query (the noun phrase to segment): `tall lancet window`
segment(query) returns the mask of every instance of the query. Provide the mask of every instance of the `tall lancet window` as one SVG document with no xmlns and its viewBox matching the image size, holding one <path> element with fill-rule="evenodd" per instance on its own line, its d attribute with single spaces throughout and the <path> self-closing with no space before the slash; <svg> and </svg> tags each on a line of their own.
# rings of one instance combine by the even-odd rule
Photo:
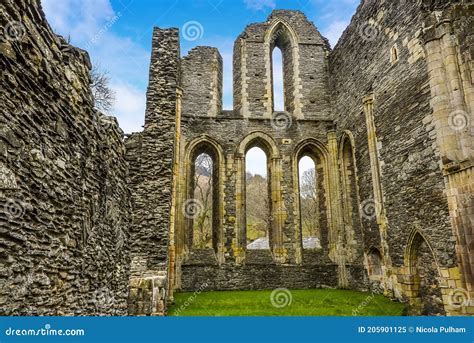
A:
<svg viewBox="0 0 474 343">
<path fill-rule="evenodd" d="M 295 36 L 290 31 L 288 27 L 283 23 L 279 23 L 273 27 L 271 33 L 268 37 L 269 51 L 271 63 L 272 101 L 273 111 L 284 111 L 293 112 L 295 109 L 295 72 L 294 65 L 296 56 L 294 50 L 297 45 Z"/>
<path fill-rule="evenodd" d="M 274 111 L 285 111 L 284 81 L 283 68 L 283 57 L 282 52 L 279 47 L 274 47 L 272 54 L 272 69 L 273 85 L 273 89 Z"/>
<path fill-rule="evenodd" d="M 246 156 L 246 176 L 245 180 L 246 198 L 246 223 L 247 249 L 255 250 L 270 249 L 270 241 L 269 230 L 271 223 L 269 197 L 268 162 L 266 153 L 260 148 L 256 146 L 248 150 Z"/>
</svg>

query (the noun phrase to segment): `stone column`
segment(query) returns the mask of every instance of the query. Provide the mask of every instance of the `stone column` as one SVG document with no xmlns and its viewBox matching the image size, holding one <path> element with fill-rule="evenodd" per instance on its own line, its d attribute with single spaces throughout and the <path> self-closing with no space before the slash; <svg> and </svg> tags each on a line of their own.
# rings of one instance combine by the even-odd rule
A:
<svg viewBox="0 0 474 343">
<path fill-rule="evenodd" d="M 273 81 L 274 83 L 272 72 L 272 47 L 270 43 L 272 42 L 268 41 L 264 43 L 264 48 L 265 54 L 264 58 L 265 62 L 265 82 L 264 109 L 265 107 L 264 117 L 272 118 L 274 110 L 274 96 L 275 98 Z"/>
<path fill-rule="evenodd" d="M 227 181 L 226 164 L 226 158 L 224 154 L 218 157 L 219 162 L 218 171 L 219 175 L 218 176 L 219 181 L 218 185 L 219 203 L 219 211 L 218 215 L 219 221 L 219 231 L 218 246 L 217 257 L 219 265 L 225 264 L 226 242 L 226 235 L 225 231 L 226 229 L 225 222 L 226 206 L 227 206 L 225 193 L 226 187 L 225 185 Z M 216 152 L 218 154 L 220 153 Z"/>
<path fill-rule="evenodd" d="M 345 250 L 343 245 L 344 237 L 342 202 L 340 189 L 338 167 L 338 147 L 336 133 L 335 131 L 329 131 L 327 135 L 328 139 L 328 149 L 329 153 L 327 162 L 329 175 L 328 174 L 329 188 L 330 206 L 329 210 L 331 214 L 331 226 L 329 243 L 330 245 L 330 258 L 338 264 L 338 269 L 339 287 L 344 288 L 348 287 Z"/>
<path fill-rule="evenodd" d="M 387 294 L 393 287 L 390 274 L 391 266 L 391 262 L 387 240 L 388 221 L 386 216 L 381 178 L 380 162 L 378 154 L 376 130 L 374 115 L 374 98 L 373 93 L 363 98 L 364 109 L 366 120 L 368 143 L 368 147 L 370 160 L 373 191 L 373 199 L 367 199 L 370 203 L 365 206 L 373 206 L 375 211 L 376 219 L 380 234 L 381 246 L 381 250 L 383 265 L 382 264 L 383 275 L 382 284 Z"/>
<path fill-rule="evenodd" d="M 283 224 L 286 217 L 286 213 L 282 195 L 281 183 L 282 173 L 282 160 L 279 158 L 271 158 L 271 195 L 270 195 L 272 206 L 271 218 L 273 239 L 273 253 L 275 262 L 280 263 L 285 263 L 288 259 L 288 253 L 284 247 L 283 236 Z"/>
<path fill-rule="evenodd" d="M 235 233 L 233 247 L 234 255 L 236 264 L 239 265 L 243 263 L 245 259 L 245 248 L 246 240 L 244 227 L 246 222 L 246 215 L 244 199 L 245 199 L 245 177 L 244 162 L 245 156 L 238 154 L 235 157 L 236 180 L 235 181 L 235 204 L 236 208 L 235 211 L 236 215 L 235 226 Z"/>
<path fill-rule="evenodd" d="M 183 207 L 187 198 L 187 179 L 186 175 L 187 175 L 189 161 L 186 160 L 188 156 L 185 151 L 185 140 L 180 131 L 179 163 L 177 166 L 179 169 L 177 177 L 178 181 L 177 183 L 174 197 L 176 202 L 174 226 L 174 254 L 175 258 L 174 265 L 174 284 L 173 289 L 181 289 L 181 265 L 187 253 L 187 248 L 185 231 L 187 228 L 187 220 L 183 213 Z"/>
<path fill-rule="evenodd" d="M 249 81 L 247 63 L 247 50 L 246 41 L 243 39 L 239 39 L 240 57 L 240 65 L 237 66 L 240 67 L 240 78 L 239 83 L 234 83 L 234 87 L 240 86 L 240 103 L 236 103 L 234 99 L 234 108 L 239 110 L 240 116 L 248 118 L 250 115 L 249 109 L 248 90 L 248 83 Z M 234 75 L 236 73 L 234 70 Z"/>
<path fill-rule="evenodd" d="M 180 151 L 181 149 L 181 113 L 182 97 L 183 93 L 181 89 L 177 88 L 176 109 L 175 141 L 174 151 L 173 172 L 172 190 L 172 194 L 170 214 L 169 250 L 168 255 L 168 297 L 170 301 L 173 301 L 173 293 L 176 282 L 175 278 L 176 276 L 175 272 L 176 264 L 175 266 L 176 258 L 176 243 L 175 230 L 178 222 L 177 218 L 180 216 L 179 207 L 179 197 L 177 191 L 179 186 L 179 182 L 181 178 L 180 171 L 180 167 L 182 163 Z"/>
</svg>

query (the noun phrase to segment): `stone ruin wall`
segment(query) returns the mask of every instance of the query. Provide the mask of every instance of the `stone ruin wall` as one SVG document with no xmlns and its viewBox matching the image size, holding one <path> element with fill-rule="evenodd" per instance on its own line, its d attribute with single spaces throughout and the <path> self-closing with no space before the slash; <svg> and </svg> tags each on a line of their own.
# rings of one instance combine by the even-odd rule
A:
<svg viewBox="0 0 474 343">
<path fill-rule="evenodd" d="M 362 217 L 366 251 L 377 248 L 386 258 L 385 265 L 391 261 L 395 267 L 403 265 L 405 247 L 413 228 L 432 238 L 433 247 L 439 256 L 440 262 L 448 266 L 455 266 L 454 248 L 444 187 L 443 177 L 439 165 L 439 155 L 435 140 L 436 136 L 435 128 L 431 121 L 430 94 L 429 82 L 421 36 L 423 13 L 415 2 L 407 2 L 402 6 L 393 2 L 362 1 L 354 18 L 330 56 L 331 80 L 338 129 L 341 133 L 348 129 L 354 137 L 360 200 L 363 205 L 362 210 L 369 213 Z M 379 180 L 374 179 L 368 136 L 376 138 L 376 152 L 380 173 Z M 373 97 L 374 130 L 368 129 L 364 103 Z M 381 185 L 382 200 L 374 198 L 373 182 Z M 370 206 L 383 208 L 385 213 L 371 215 Z M 391 61 L 392 48 L 398 49 L 398 61 Z M 376 218 L 386 216 L 387 223 L 382 223 L 384 219 Z M 451 239 L 440 239 L 440 237 L 451 237 Z"/>
<path fill-rule="evenodd" d="M 367 288 L 410 302 L 415 313 L 468 314 L 473 307 L 452 306 L 452 291 L 472 293 L 472 125 L 473 82 L 472 5 L 469 1 L 392 2 L 364 0 L 334 51 L 329 51 L 327 42 L 299 11 L 274 11 L 268 22 L 252 25 L 237 39 L 234 50 L 234 111 L 222 111 L 222 60 L 216 48 L 199 47 L 180 59 L 178 29 L 154 29 L 144 131 L 125 138 L 114 118 L 95 112 L 89 85 L 90 62 L 86 52 L 73 47 L 52 32 L 37 1 L 4 1 L 0 6 L 0 27 L 14 20 L 25 29 L 20 39 L 0 40 L 1 85 L 0 124 L 0 260 L 0 315 L 153 315 L 166 313 L 166 301 L 172 299 L 174 289 L 241 289 L 331 287 Z M 246 252 L 242 248 L 241 215 L 239 197 L 242 151 L 241 141 L 256 139 L 266 151 L 279 151 L 273 158 L 276 212 L 275 250 Z M 186 176 L 189 171 L 189 144 L 201 142 L 219 147 L 220 182 L 219 235 L 213 251 L 192 251 L 187 246 L 186 221 L 181 214 L 186 195 Z M 293 196 L 295 150 L 303 139 L 317 140 L 327 151 L 328 179 L 332 180 L 325 224 L 331 228 L 321 236 L 326 249 L 319 253 L 302 250 L 298 243 L 297 208 Z M 290 129 L 282 131 L 271 126 L 273 116 L 269 46 L 290 47 L 295 36 L 301 40 L 296 53 L 286 57 L 285 82 L 287 110 L 293 114 Z M 468 128 L 454 133 L 447 126 L 452 112 L 468 115 Z M 273 23 L 274 38 L 264 37 Z M 463 86 L 452 90 L 447 84 Z M 432 292 L 434 283 L 440 291 Z"/>
<path fill-rule="evenodd" d="M 205 281 L 207 290 L 238 289 L 274 289 L 280 287 L 295 288 L 299 289 L 321 287 L 338 287 L 337 264 L 328 257 L 329 246 L 327 226 L 323 229 L 322 236 L 324 251 L 301 251 L 303 262 L 297 262 L 295 246 L 300 246 L 295 237 L 295 201 L 292 196 L 294 176 L 293 155 L 298 143 L 309 138 L 314 138 L 327 143 L 326 131 L 331 128 L 331 122 L 296 123 L 288 130 L 272 129 L 271 119 L 244 119 L 232 117 L 225 117 L 221 115 L 216 118 L 205 118 L 183 117 L 183 135 L 187 143 L 194 142 L 204 136 L 210 139 L 221 147 L 225 161 L 216 162 L 222 167 L 224 196 L 223 206 L 224 213 L 222 226 L 223 240 L 222 244 L 223 258 L 220 263 L 212 251 L 197 251 L 189 249 L 182 266 L 181 288 L 185 290 L 197 290 Z M 249 250 L 242 252 L 245 246 L 243 233 L 240 233 L 240 249 L 236 249 L 239 227 L 237 223 L 236 195 L 239 191 L 237 170 L 239 161 L 237 157 L 240 144 L 247 136 L 260 132 L 264 132 L 275 141 L 275 145 L 281 155 L 281 199 L 285 208 L 285 219 L 282 224 L 281 232 L 284 238 L 281 245 L 283 249 L 282 262 L 274 261 L 278 256 L 277 251 L 263 250 Z M 359 284 L 363 289 L 363 275 L 357 274 L 357 281 L 362 280 Z M 182 167 L 190 166 L 190 161 L 186 160 Z M 183 230 L 189 229 L 184 226 Z"/>
<path fill-rule="evenodd" d="M 455 246 L 461 242 L 452 223 L 445 189 L 446 175 L 440 167 L 439 129 L 433 119 L 432 87 L 424 42 L 427 15 L 439 4 L 388 3 L 377 1 L 364 1 L 334 51 L 327 52 L 327 43 L 300 12 L 275 11 L 266 23 L 252 25 L 237 39 L 234 50 L 234 111 L 221 111 L 222 63 L 218 50 L 207 47 L 197 47 L 181 60 L 175 53 L 180 42 L 164 40 L 161 48 L 172 53 L 172 61 L 166 62 L 168 79 L 178 80 L 168 85 L 168 100 L 177 108 L 175 122 L 165 114 L 175 131 L 175 166 L 166 169 L 173 173 L 174 195 L 167 201 L 176 219 L 170 223 L 168 265 L 169 297 L 175 287 L 182 290 L 211 289 L 258 289 L 279 287 L 300 288 L 330 286 L 342 286 L 360 289 L 367 287 L 363 263 L 369 271 L 381 271 L 368 277 L 372 290 L 410 302 L 415 313 L 432 314 L 459 314 L 460 306 L 449 307 L 452 292 L 468 287 L 461 278 Z M 299 142 L 307 138 L 316 139 L 335 155 L 330 160 L 343 189 L 331 189 L 332 220 L 339 209 L 337 205 L 350 193 L 350 234 L 345 236 L 347 250 L 333 242 L 320 255 L 299 249 L 295 226 L 297 212 L 291 194 L 293 152 Z M 271 198 L 283 206 L 285 214 L 280 218 L 278 249 L 271 251 L 246 251 L 242 247 L 240 198 L 239 163 L 243 157 L 240 143 L 255 135 L 261 138 L 260 146 L 269 153 L 272 148 L 279 152 L 275 158 L 281 197 Z M 182 216 L 182 206 L 189 196 L 187 180 L 191 163 L 191 148 L 203 143 L 215 151 L 219 168 L 219 234 L 213 250 L 196 250 L 189 247 L 189 223 Z M 285 87 L 295 90 L 288 106 L 293 121 L 289 130 L 281 131 L 272 127 L 272 92 L 268 69 L 270 63 L 265 36 L 274 23 L 279 47 L 291 45 L 288 39 L 297 31 L 302 43 L 297 50 L 305 59 L 290 57 L 299 70 L 285 70 Z M 340 213 L 343 221 L 333 222 L 333 228 L 347 225 L 346 207 Z M 130 137 L 127 144 L 136 147 L 145 131 Z M 345 153 L 355 156 L 355 161 L 346 167 Z M 469 181 L 458 182 L 465 192 L 469 192 Z M 326 232 L 321 239 L 326 240 L 336 233 Z M 280 26 L 277 17 L 292 25 Z M 172 142 L 170 137 L 155 142 Z M 469 202 L 463 214 L 468 217 Z M 129 155 L 138 156 L 131 147 Z M 159 231 L 166 236 L 166 226 Z M 261 144 L 267 137 L 270 145 Z M 299 63 L 311 59 L 313 64 Z M 154 256 L 149 250 L 142 255 Z M 434 284 L 439 291 L 431 292 Z M 167 30 L 156 29 L 163 35 Z M 313 68 L 318 70 L 316 79 Z"/>
<path fill-rule="evenodd" d="M 294 115 L 298 119 L 310 119 L 327 118 L 331 116 L 329 101 L 327 63 L 325 59 L 329 49 L 329 43 L 317 30 L 313 23 L 309 21 L 303 13 L 299 11 L 274 10 L 265 23 L 259 23 L 248 25 L 244 32 L 235 40 L 233 56 L 233 68 L 234 114 L 243 117 L 271 117 L 273 113 L 272 80 L 271 69 L 271 49 L 275 46 L 279 47 L 285 60 L 292 62 L 284 64 L 284 81 L 286 110 Z M 295 54 L 290 53 L 292 49 L 296 50 Z"/>
<path fill-rule="evenodd" d="M 223 73 L 223 64 L 221 56 L 218 49 L 210 47 L 196 47 L 189 52 L 188 55 L 181 59 L 180 67 L 181 73 L 181 83 L 183 91 L 182 113 L 191 113 L 195 116 L 216 116 L 222 112 L 222 101 L 223 95 L 222 91 Z"/>
<path fill-rule="evenodd" d="M 457 295 L 469 306 L 459 306 L 459 300 L 450 306 L 459 313 L 472 315 L 474 311 L 474 294 L 473 233 L 474 183 L 472 178 L 474 161 L 474 67 L 474 52 L 473 48 L 474 34 L 474 5 L 471 0 L 446 2 L 428 1 L 424 8 L 431 11 L 425 22 L 424 37 L 432 95 L 433 121 L 439 129 L 437 133 L 437 143 L 440 148 L 441 165 L 446 185 L 446 192 L 453 230 L 456 240 L 456 252 L 459 268 L 441 269 L 442 279 L 448 289 L 457 288 Z"/>
<path fill-rule="evenodd" d="M 458 314 L 462 306 L 450 307 L 453 292 L 468 297 L 465 290 L 469 285 L 462 282 L 460 276 L 460 260 L 456 253 L 466 242 L 456 237 L 456 229 L 449 214 L 456 216 L 448 204 L 449 191 L 446 187 L 445 158 L 442 151 L 446 149 L 445 143 L 439 139 L 442 131 L 433 111 L 439 88 L 433 86 L 433 74 L 427 54 L 426 33 L 430 25 L 427 21 L 431 11 L 452 6 L 454 2 L 428 3 L 406 2 L 402 3 L 367 0 L 361 3 L 351 23 L 330 56 L 331 81 L 338 131 L 351 130 L 355 140 L 359 193 L 363 213 L 364 207 L 375 204 L 380 207 L 380 211 L 369 218 L 363 216 L 365 248 L 368 254 L 374 248 L 382 253 L 384 273 L 382 278 L 372 278 L 373 283 L 381 282 L 385 285 L 386 293 L 407 300 L 422 313 L 446 313 L 438 305 L 444 302 L 449 313 Z M 466 193 L 472 193 L 472 182 L 465 179 L 461 191 L 465 208 L 472 207 L 472 199 L 467 199 Z M 420 299 L 418 295 L 427 282 L 438 287 L 439 292 Z M 456 20 L 466 23 L 470 5 L 459 6 L 455 15 Z M 433 275 L 422 277 L 422 270 L 430 270 Z M 368 120 L 372 115 L 367 112 L 373 113 L 373 126 L 367 127 Z M 465 131 L 472 142 L 472 136 L 468 127 Z M 466 87 L 466 93 L 472 92 L 472 84 Z M 465 45 L 466 40 L 460 39 L 455 43 Z M 426 245 L 431 253 L 431 258 L 427 258 Z M 463 226 L 469 216 L 464 212 Z M 398 57 L 395 62 L 393 54 L 394 48 Z M 421 260 L 425 265 L 417 268 Z M 469 311 L 469 307 L 463 307 L 462 311 Z M 377 191 L 382 196 L 377 199 Z M 464 31 L 469 31 L 464 24 Z"/>
<path fill-rule="evenodd" d="M 206 289 L 269 289 L 281 287 L 294 288 L 338 287 L 340 274 L 334 238 L 338 224 L 330 222 L 335 216 L 337 205 L 325 203 L 335 201 L 339 196 L 332 185 L 322 194 L 321 227 L 322 250 L 302 250 L 299 226 L 298 204 L 294 196 L 297 179 L 297 157 L 294 152 L 305 143 L 316 141 L 320 144 L 327 160 L 318 165 L 325 181 L 331 183 L 329 172 L 323 170 L 324 163 L 329 163 L 330 141 L 334 141 L 328 81 L 328 43 L 300 11 L 274 11 L 265 23 L 252 24 L 236 39 L 234 51 L 234 111 L 217 111 L 201 110 L 221 107 L 210 94 L 222 94 L 222 78 L 217 83 L 209 76 L 213 74 L 222 77 L 222 65 L 210 62 L 222 60 L 217 50 L 207 47 L 195 47 L 182 61 L 181 71 L 183 94 L 182 130 L 180 179 L 177 204 L 185 204 L 189 199 L 189 179 L 194 149 L 214 155 L 214 163 L 218 164 L 220 194 L 217 201 L 223 205 L 218 210 L 220 215 L 217 251 L 193 249 L 189 241 L 189 222 L 178 220 L 176 241 L 179 264 L 176 286 L 183 290 L 199 290 L 205 282 Z M 274 207 L 271 211 L 274 219 L 270 237 L 274 247 L 269 250 L 246 250 L 244 223 L 242 217 L 245 213 L 239 200 L 243 197 L 241 164 L 247 148 L 258 145 L 266 152 L 272 176 L 271 203 L 282 207 L 280 212 Z M 285 94 L 287 111 L 283 119 L 287 121 L 281 128 L 274 122 L 271 70 L 271 49 L 274 45 L 282 49 L 282 55 L 292 62 L 291 67 L 285 62 L 284 84 L 294 95 Z M 359 231 L 356 235 L 353 259 L 347 263 L 346 283 L 357 290 L 367 288 L 363 267 L 362 239 Z"/>
<path fill-rule="evenodd" d="M 129 229 L 130 193 L 127 187 L 128 166 L 125 160 L 125 149 L 122 132 L 114 118 L 105 116 L 93 109 L 89 72 L 91 67 L 87 53 L 70 45 L 61 37 L 55 35 L 47 23 L 39 1 L 5 0 L 0 3 L 0 27 L 15 24 L 19 31 L 8 31 L 0 41 L 0 211 L 0 315 L 127 315 L 127 305 L 130 258 Z"/>
<path fill-rule="evenodd" d="M 204 113 L 183 113 L 183 142 L 181 146 L 184 166 L 190 163 L 186 158 L 185 144 L 205 136 L 222 148 L 225 161 L 222 165 L 225 174 L 224 253 L 224 261 L 208 252 L 186 251 L 178 287 L 189 290 L 197 289 L 204 280 L 210 289 L 243 289 L 270 288 L 278 286 L 295 287 L 341 286 L 341 280 L 333 278 L 342 271 L 339 265 L 332 263 L 334 273 L 326 274 L 304 268 L 324 266 L 324 259 L 298 261 L 294 235 L 294 205 L 288 197 L 293 176 L 288 172 L 291 153 L 299 139 L 310 135 L 329 146 L 326 135 L 333 127 L 337 128 L 338 153 L 344 150 L 344 137 L 352 143 L 355 163 L 350 174 L 356 174 L 356 180 L 346 185 L 353 196 L 353 240 L 346 243 L 356 248 L 344 258 L 355 261 L 365 260 L 367 269 L 375 251 L 380 257 L 381 275 L 369 275 L 372 290 L 381 289 L 386 295 L 410 302 L 413 313 L 432 314 L 467 314 L 472 307 L 452 303 L 455 293 L 469 299 L 465 292 L 470 289 L 469 241 L 473 239 L 467 227 L 472 223 L 469 213 L 472 203 L 472 183 L 469 178 L 472 159 L 461 160 L 461 172 L 454 177 L 447 176 L 442 150 L 446 148 L 440 140 L 440 128 L 432 114 L 437 90 L 427 56 L 426 43 L 430 12 L 440 7 L 438 3 L 392 3 L 367 0 L 362 3 L 339 43 L 326 59 L 317 59 L 305 69 L 306 64 L 298 71 L 302 75 L 311 75 L 314 68 L 318 69 L 319 85 L 303 83 L 301 78 L 287 80 L 296 74 L 285 72 L 285 87 L 294 80 L 299 86 L 299 104 L 290 109 L 297 128 L 283 133 L 268 126 L 271 115 L 271 92 L 266 70 L 269 63 L 261 54 L 267 47 L 262 43 L 275 17 L 284 17 L 286 22 L 301 35 L 304 48 L 311 46 L 294 12 L 275 11 L 266 23 L 250 25 L 237 40 L 234 50 L 234 110 L 215 114 L 207 112 L 212 118 L 201 117 Z M 239 251 L 234 248 L 238 236 L 238 205 L 232 195 L 238 193 L 236 176 L 238 143 L 257 130 L 273 138 L 282 156 L 281 186 L 286 215 L 282 230 L 284 236 L 283 249 L 285 256 L 279 261 L 262 253 L 246 252 L 243 266 L 239 266 Z M 459 4 L 449 11 L 456 35 L 456 46 L 462 56 L 460 70 L 465 81 L 465 113 L 470 114 L 471 74 L 467 75 L 472 58 L 468 43 L 473 35 L 468 25 L 470 5 Z M 365 275 L 357 273 L 357 261 L 353 266 L 347 265 L 355 277 L 345 281 L 353 288 L 365 287 Z M 209 90 L 184 87 L 184 108 L 197 108 L 192 100 L 187 106 L 187 91 L 202 98 Z M 467 128 L 461 140 L 461 152 L 471 151 L 472 132 Z M 325 98 L 324 80 L 329 80 L 331 97 Z M 310 107 L 315 93 L 320 103 L 316 108 Z M 343 157 L 338 157 L 337 167 L 342 175 Z M 324 46 L 324 39 L 312 32 L 314 39 Z M 329 125 L 324 128 L 316 124 L 325 120 Z M 323 113 L 334 113 L 335 124 L 331 124 L 332 117 Z M 445 189 L 450 180 L 455 190 Z M 305 279 L 304 275 L 312 275 L 313 279 Z M 315 51 L 308 59 L 314 60 Z M 436 292 L 426 291 L 436 287 Z"/>
<path fill-rule="evenodd" d="M 170 239 L 172 240 L 173 212 L 173 197 L 175 193 L 173 175 L 179 160 L 174 160 L 179 134 L 179 105 L 181 94 L 179 90 L 180 80 L 179 62 L 180 58 L 179 35 L 177 29 L 162 30 L 155 27 L 153 34 L 152 52 L 145 118 L 145 126 L 143 132 L 133 134 L 126 139 L 127 159 L 130 165 L 130 187 L 132 194 L 132 220 L 131 231 L 134 238 L 131 244 L 131 270 L 132 276 L 130 282 L 130 314 L 163 314 L 165 309 L 169 276 L 169 263 L 173 263 L 173 253 L 169 251 Z"/>
</svg>

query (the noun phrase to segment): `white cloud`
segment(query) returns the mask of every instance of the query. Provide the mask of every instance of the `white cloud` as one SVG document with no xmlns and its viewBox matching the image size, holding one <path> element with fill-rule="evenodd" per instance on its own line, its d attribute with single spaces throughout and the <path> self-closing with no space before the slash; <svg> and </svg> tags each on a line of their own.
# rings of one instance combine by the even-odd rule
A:
<svg viewBox="0 0 474 343">
<path fill-rule="evenodd" d="M 247 9 L 256 10 L 262 10 L 266 8 L 267 7 L 272 9 L 276 7 L 275 1 L 273 0 L 244 0 L 245 6 L 246 4 Z"/>
<path fill-rule="evenodd" d="M 334 47 L 338 41 L 342 34 L 349 24 L 348 21 L 333 21 L 328 27 L 324 29 L 322 33 L 325 37 L 329 39 L 330 42 L 332 47 Z"/>
<path fill-rule="evenodd" d="M 257 174 L 266 177 L 267 173 L 267 157 L 263 150 L 257 147 L 249 149 L 246 155 L 246 172 L 249 172 L 253 174 Z"/>
<path fill-rule="evenodd" d="M 111 85 L 112 90 L 115 92 L 116 100 L 113 111 L 118 119 L 120 126 L 126 133 L 142 131 L 142 126 L 144 122 L 144 117 L 146 102 L 146 96 L 143 92 L 132 85 L 125 83 L 117 83 Z"/>
<path fill-rule="evenodd" d="M 109 0 L 43 0 L 42 5 L 49 23 L 56 32 L 66 37 L 70 37 L 73 44 L 88 51 L 93 63 L 100 65 L 101 69 L 108 71 L 111 78 L 111 87 L 116 93 L 116 102 L 112 114 L 117 117 L 122 129 L 127 133 L 140 130 L 144 120 L 145 99 L 150 53 L 131 39 L 127 37 L 117 35 L 113 31 L 113 27 L 119 20 L 126 20 L 126 13 L 115 12 Z"/>
<path fill-rule="evenodd" d="M 309 156 L 305 156 L 301 158 L 298 165 L 300 177 L 305 172 L 311 169 L 313 169 L 315 168 L 315 164 L 311 157 L 307 157 Z"/>
<path fill-rule="evenodd" d="M 340 0 L 336 1 L 318 0 L 309 0 L 313 6 L 313 11 L 308 11 L 311 19 L 317 23 L 317 27 L 324 36 L 329 39 L 330 43 L 334 47 L 345 29 L 349 24 L 354 13 L 361 0 Z"/>
<path fill-rule="evenodd" d="M 71 35 L 74 39 L 82 41 L 92 38 L 98 31 L 103 22 L 111 19 L 115 15 L 109 0 L 43 0 L 42 5 L 48 20 L 54 30 L 65 36 Z"/>
</svg>

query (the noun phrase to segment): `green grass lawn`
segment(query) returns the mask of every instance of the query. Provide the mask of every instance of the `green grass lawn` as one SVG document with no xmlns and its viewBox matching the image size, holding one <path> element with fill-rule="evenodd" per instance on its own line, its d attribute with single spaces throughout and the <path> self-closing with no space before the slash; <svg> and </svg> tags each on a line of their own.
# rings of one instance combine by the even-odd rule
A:
<svg viewBox="0 0 474 343">
<path fill-rule="evenodd" d="M 310 290 L 291 290 L 291 302 L 287 303 L 289 298 L 282 295 L 273 299 L 278 307 L 272 305 L 271 296 L 273 291 L 230 291 L 191 293 L 175 293 L 175 304 L 169 308 L 168 314 L 172 316 L 350 316 L 354 315 L 365 316 L 398 316 L 403 315 L 405 308 L 403 304 L 392 301 L 384 296 L 347 290 L 317 289 Z"/>
</svg>

